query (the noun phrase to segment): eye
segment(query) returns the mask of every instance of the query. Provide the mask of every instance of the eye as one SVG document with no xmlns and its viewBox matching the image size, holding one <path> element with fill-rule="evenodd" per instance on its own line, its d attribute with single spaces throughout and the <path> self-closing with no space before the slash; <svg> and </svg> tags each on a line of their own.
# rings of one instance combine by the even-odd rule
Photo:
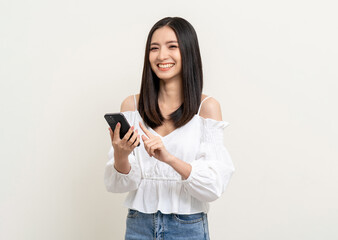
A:
<svg viewBox="0 0 338 240">
<path fill-rule="evenodd" d="M 168 48 L 177 48 L 179 46 L 174 45 L 172 45 Z"/>
<path fill-rule="evenodd" d="M 159 48 L 154 47 L 149 49 L 151 50 L 150 51 L 158 49 Z"/>
</svg>

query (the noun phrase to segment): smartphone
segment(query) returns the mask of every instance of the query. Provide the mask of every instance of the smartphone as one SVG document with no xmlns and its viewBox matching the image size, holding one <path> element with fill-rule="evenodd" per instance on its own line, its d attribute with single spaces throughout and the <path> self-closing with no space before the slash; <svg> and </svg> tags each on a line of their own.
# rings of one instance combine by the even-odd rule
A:
<svg viewBox="0 0 338 240">
<path fill-rule="evenodd" d="M 120 130 L 120 138 L 122 139 L 129 130 L 130 126 L 130 125 L 125 117 L 122 113 L 108 113 L 104 115 L 104 117 L 106 120 L 111 129 L 114 131 L 115 127 L 119 121 L 121 125 Z M 133 136 L 134 132 L 132 132 L 132 133 L 128 140 Z M 140 142 L 137 146 L 137 147 L 140 146 Z"/>
</svg>

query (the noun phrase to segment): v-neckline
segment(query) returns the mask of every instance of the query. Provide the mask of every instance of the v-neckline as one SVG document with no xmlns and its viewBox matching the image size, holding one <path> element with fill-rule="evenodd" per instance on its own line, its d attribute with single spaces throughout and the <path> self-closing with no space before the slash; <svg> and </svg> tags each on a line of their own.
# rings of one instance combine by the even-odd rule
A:
<svg viewBox="0 0 338 240">
<path fill-rule="evenodd" d="M 196 114 L 195 114 L 191 120 L 187 123 L 184 125 L 180 127 L 175 129 L 169 133 L 164 136 L 163 136 L 158 133 L 152 128 L 149 126 L 148 125 L 148 130 L 149 130 L 155 134 L 163 139 L 165 139 L 169 137 L 171 135 L 172 135 L 178 130 L 185 126 L 189 123 L 197 116 L 200 116 Z M 144 122 L 138 110 L 135 110 L 140 118 L 141 118 L 142 121 L 144 126 L 145 126 Z"/>
</svg>

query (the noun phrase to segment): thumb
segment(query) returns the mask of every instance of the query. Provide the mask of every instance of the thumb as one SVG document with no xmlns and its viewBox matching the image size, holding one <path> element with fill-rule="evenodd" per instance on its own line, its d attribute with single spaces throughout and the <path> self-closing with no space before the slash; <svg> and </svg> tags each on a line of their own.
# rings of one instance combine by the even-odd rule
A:
<svg viewBox="0 0 338 240">
<path fill-rule="evenodd" d="M 121 125 L 119 121 L 115 127 L 114 134 L 114 139 L 120 139 L 120 127 Z"/>
</svg>

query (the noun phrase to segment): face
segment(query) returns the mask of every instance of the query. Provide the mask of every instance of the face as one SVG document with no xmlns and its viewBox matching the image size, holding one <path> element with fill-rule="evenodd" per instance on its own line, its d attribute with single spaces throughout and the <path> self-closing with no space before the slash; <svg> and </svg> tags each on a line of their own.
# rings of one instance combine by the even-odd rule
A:
<svg viewBox="0 0 338 240">
<path fill-rule="evenodd" d="M 166 80 L 170 80 L 177 79 L 181 80 L 181 69 L 182 71 L 181 55 L 176 35 L 174 31 L 168 26 L 164 26 L 156 30 L 152 35 L 150 48 L 149 57 L 150 64 L 152 69 L 159 79 Z"/>
</svg>

